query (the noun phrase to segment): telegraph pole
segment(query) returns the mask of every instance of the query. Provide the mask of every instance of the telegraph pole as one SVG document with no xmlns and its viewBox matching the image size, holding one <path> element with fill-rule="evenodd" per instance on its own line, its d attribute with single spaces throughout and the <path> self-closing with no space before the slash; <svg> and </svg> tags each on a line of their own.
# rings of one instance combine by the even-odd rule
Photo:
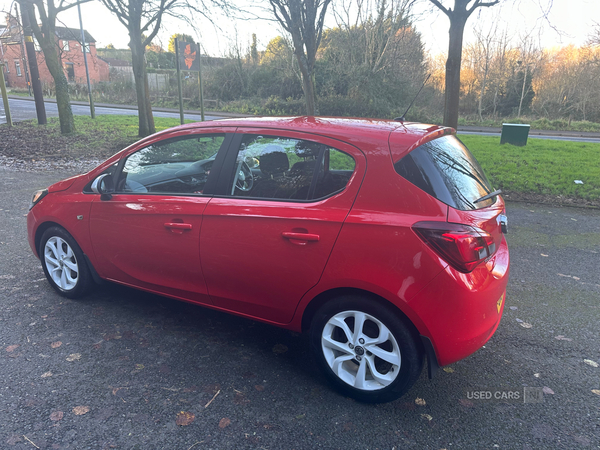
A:
<svg viewBox="0 0 600 450">
<path fill-rule="evenodd" d="M 82 46 L 83 50 L 84 61 L 86 72 L 88 92 L 90 109 L 91 118 L 95 120 L 95 111 L 92 94 L 91 87 L 89 72 L 87 58 L 85 35 L 83 25 L 81 11 L 80 2 L 77 5 L 78 10 L 81 33 Z"/>
<path fill-rule="evenodd" d="M 25 72 L 25 77 L 27 85 L 29 97 L 32 94 L 31 87 L 28 64 L 25 55 L 23 36 L 20 32 L 23 29 L 22 24 L 19 18 L 18 6 L 15 3 L 15 16 L 17 21 L 17 25 L 22 28 L 19 31 L 20 38 L 19 39 L 20 44 L 21 58 L 23 63 L 23 67 Z"/>
<path fill-rule="evenodd" d="M 29 63 L 31 78 L 31 83 L 33 91 L 36 108 L 38 123 L 40 125 L 44 125 L 47 123 L 45 107 L 43 99 L 43 94 L 37 62 L 36 52 L 35 50 L 30 23 L 30 20 L 27 9 L 21 3 L 21 12 L 23 24 L 23 30 L 26 50 Z"/>
<path fill-rule="evenodd" d="M 0 60 L 0 91 L 2 95 L 5 112 L 6 120 L 8 127 L 12 127 L 13 123 L 12 122 L 10 110 L 5 82 L 4 75 L 4 62 Z"/>
</svg>

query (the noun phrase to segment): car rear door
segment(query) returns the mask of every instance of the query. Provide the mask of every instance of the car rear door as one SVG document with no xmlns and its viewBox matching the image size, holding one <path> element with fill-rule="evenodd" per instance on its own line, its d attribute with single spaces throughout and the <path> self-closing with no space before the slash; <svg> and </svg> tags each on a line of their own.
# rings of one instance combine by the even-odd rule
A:
<svg viewBox="0 0 600 450">
<path fill-rule="evenodd" d="M 212 196 L 204 190 L 217 175 L 213 170 L 218 165 L 217 152 L 228 145 L 232 134 L 227 135 L 225 129 L 213 129 L 195 134 L 180 136 L 170 136 L 129 154 L 121 163 L 115 175 L 115 192 L 110 199 L 95 198 L 91 207 L 90 232 L 95 256 L 96 268 L 103 277 L 119 282 L 181 298 L 210 304 L 200 262 L 199 244 L 203 212 Z"/>
<path fill-rule="evenodd" d="M 224 309 L 278 323 L 289 323 L 302 296 L 319 281 L 342 225 L 355 199 L 366 168 L 366 158 L 356 147 L 334 140 L 295 132 L 267 129 L 239 129 L 226 158 L 219 182 L 219 192 L 205 208 L 200 245 L 203 270 L 213 305 Z"/>
</svg>

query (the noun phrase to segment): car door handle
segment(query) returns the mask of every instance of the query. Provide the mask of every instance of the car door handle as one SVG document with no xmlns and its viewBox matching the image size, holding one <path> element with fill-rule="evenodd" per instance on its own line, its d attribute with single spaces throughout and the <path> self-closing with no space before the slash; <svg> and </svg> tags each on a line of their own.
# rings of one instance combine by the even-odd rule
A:
<svg viewBox="0 0 600 450">
<path fill-rule="evenodd" d="M 191 230 L 192 228 L 192 224 L 186 223 L 165 223 L 164 225 L 166 228 L 178 230 Z"/>
<path fill-rule="evenodd" d="M 297 245 L 305 245 L 309 241 L 315 242 L 320 240 L 320 236 L 315 234 L 302 233 L 294 232 L 282 232 L 282 236 L 287 239 L 291 242 Z"/>
</svg>

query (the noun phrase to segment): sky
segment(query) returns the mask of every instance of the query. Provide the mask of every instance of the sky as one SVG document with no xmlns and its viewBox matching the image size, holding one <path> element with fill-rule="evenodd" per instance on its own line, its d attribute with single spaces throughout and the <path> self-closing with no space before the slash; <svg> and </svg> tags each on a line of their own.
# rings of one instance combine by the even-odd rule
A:
<svg viewBox="0 0 600 450">
<path fill-rule="evenodd" d="M 498 5 L 488 8 L 480 8 L 472 15 L 467 23 L 464 43 L 474 41 L 474 26 L 487 31 L 497 23 L 499 31 L 506 30 L 515 43 L 528 36 L 541 47 L 548 48 L 573 44 L 577 46 L 584 45 L 595 25 L 594 19 L 600 24 L 600 0 L 555 0 L 545 20 L 542 6 L 553 0 L 502 0 Z M 271 39 L 283 33 L 280 27 L 272 21 L 256 19 L 237 20 L 220 16 L 214 16 L 215 26 L 205 19 L 197 19 L 198 33 L 180 21 L 166 20 L 156 41 L 166 49 L 170 35 L 180 32 L 189 34 L 201 41 L 204 53 L 213 56 L 226 56 L 236 42 L 244 50 L 250 45 L 252 33 L 256 33 L 259 50 L 263 50 Z M 98 0 L 81 5 L 84 27 L 96 40 L 97 48 L 112 44 L 117 48 L 127 48 L 128 39 L 127 30 Z M 416 11 L 416 28 L 421 33 L 426 49 L 433 55 L 447 51 L 449 21 L 445 15 L 431 8 L 429 2 L 421 0 Z M 75 28 L 79 27 L 77 8 L 58 15 L 62 25 Z M 0 0 L 0 11 L 8 11 L 14 2 L 10 0 Z M 336 24 L 331 13 L 325 25 L 332 27 Z M 442 0 L 444 5 L 451 5 L 452 0 Z M 270 17 L 269 12 L 263 12 L 263 16 Z"/>
</svg>

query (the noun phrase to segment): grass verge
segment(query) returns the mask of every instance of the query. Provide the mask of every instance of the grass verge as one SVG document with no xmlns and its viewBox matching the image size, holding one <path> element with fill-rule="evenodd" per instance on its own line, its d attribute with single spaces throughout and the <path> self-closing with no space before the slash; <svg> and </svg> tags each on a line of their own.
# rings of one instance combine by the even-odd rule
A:
<svg viewBox="0 0 600 450">
<path fill-rule="evenodd" d="M 600 144 L 592 143 L 537 139 L 529 139 L 526 146 L 520 147 L 507 144 L 499 145 L 500 137 L 493 137 L 469 135 L 459 135 L 460 139 L 465 143 L 479 161 L 494 187 L 499 188 L 508 194 L 534 195 L 566 198 L 576 202 L 600 204 Z M 581 180 L 584 184 L 576 184 L 574 180 Z"/>
</svg>

